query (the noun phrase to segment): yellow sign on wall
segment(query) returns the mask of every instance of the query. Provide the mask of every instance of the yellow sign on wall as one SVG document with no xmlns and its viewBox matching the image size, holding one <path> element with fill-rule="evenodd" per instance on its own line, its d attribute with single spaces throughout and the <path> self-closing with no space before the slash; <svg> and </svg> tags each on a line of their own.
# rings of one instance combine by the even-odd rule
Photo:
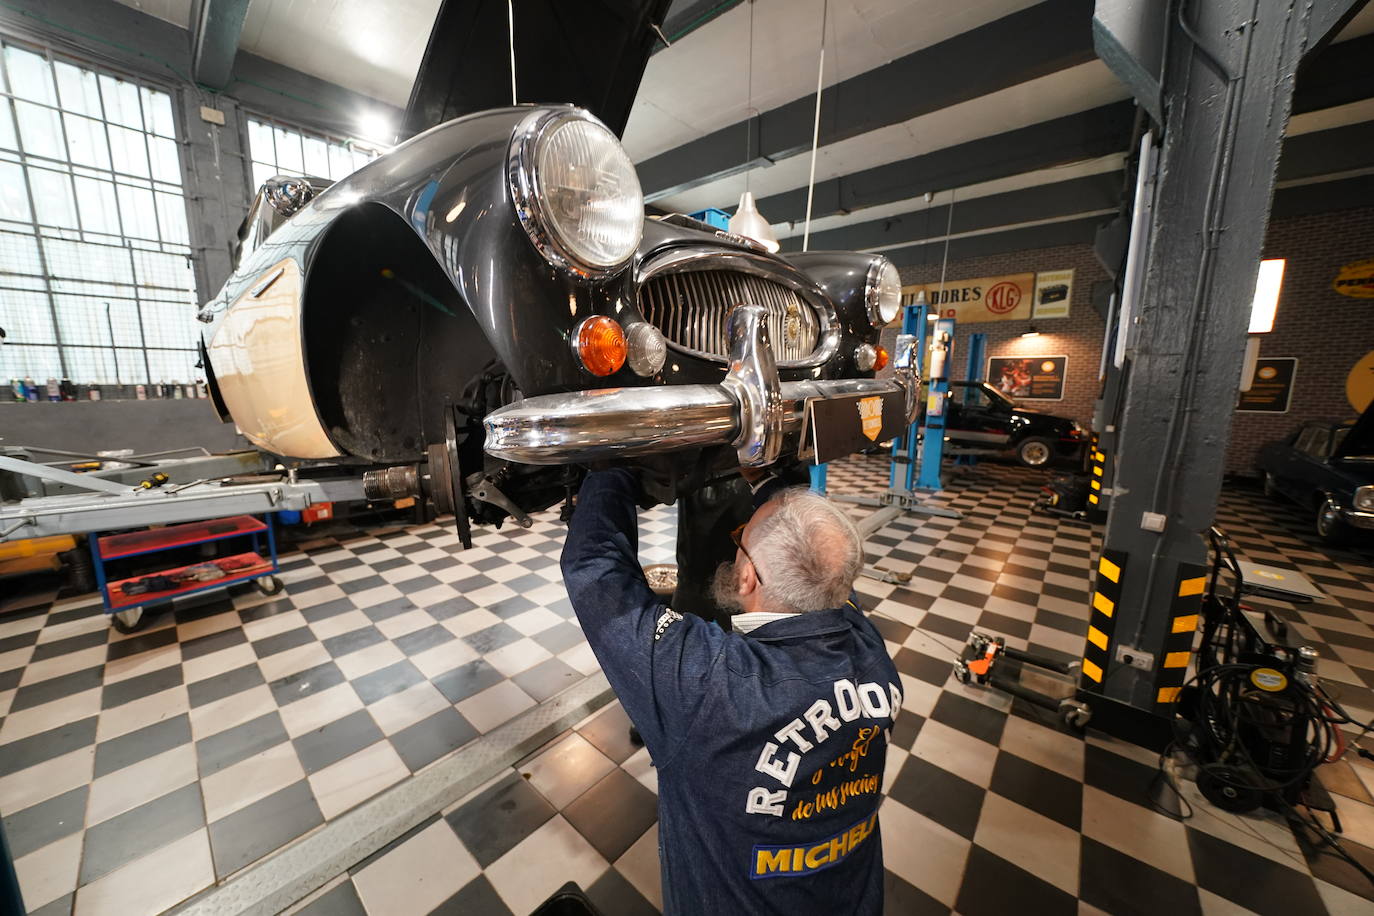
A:
<svg viewBox="0 0 1374 916">
<path fill-rule="evenodd" d="M 925 291 L 927 302 L 941 318 L 954 318 L 958 324 L 1011 320 L 1025 320 L 1031 318 L 1035 279 L 1035 273 L 1020 274 L 951 281 L 947 281 L 942 287 L 939 282 L 906 286 L 902 290 L 904 302 L 914 302 L 918 293 Z"/>
<path fill-rule="evenodd" d="M 1374 299 L 1374 259 L 1367 259 L 1342 266 L 1332 284 L 1333 290 L 1348 297 L 1366 299 Z"/>
<path fill-rule="evenodd" d="M 1370 351 L 1354 364 L 1348 376 L 1346 383 L 1346 392 L 1349 403 L 1356 412 L 1363 413 L 1374 400 L 1374 351 Z"/>
</svg>

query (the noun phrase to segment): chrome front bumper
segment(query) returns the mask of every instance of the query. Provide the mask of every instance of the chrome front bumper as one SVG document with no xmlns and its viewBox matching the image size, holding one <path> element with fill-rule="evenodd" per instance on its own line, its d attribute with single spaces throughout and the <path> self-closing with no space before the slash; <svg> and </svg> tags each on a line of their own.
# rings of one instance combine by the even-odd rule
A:
<svg viewBox="0 0 1374 916">
<path fill-rule="evenodd" d="M 603 389 L 531 397 L 491 413 L 485 418 L 486 450 L 491 456 L 529 464 L 559 464 L 650 455 L 725 444 L 737 448 L 741 466 L 763 466 L 778 459 L 785 435 L 801 432 L 807 400 L 904 392 L 908 424 L 918 408 L 919 376 L 912 370 L 899 370 L 891 379 L 853 379 L 780 382 L 768 338 L 765 309 L 756 305 L 739 305 L 729 315 L 730 362 L 726 379 L 719 385 L 688 385 Z"/>
<path fill-rule="evenodd" d="M 1345 522 L 1353 527 L 1366 530 L 1374 530 L 1374 511 L 1369 511 L 1353 509 L 1343 509 L 1342 516 Z"/>
</svg>

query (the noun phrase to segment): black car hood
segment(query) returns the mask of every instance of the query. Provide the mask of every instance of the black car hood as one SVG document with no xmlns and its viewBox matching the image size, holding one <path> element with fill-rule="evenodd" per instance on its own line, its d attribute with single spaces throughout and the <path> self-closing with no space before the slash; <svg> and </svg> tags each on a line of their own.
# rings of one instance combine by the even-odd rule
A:
<svg viewBox="0 0 1374 916">
<path fill-rule="evenodd" d="M 623 134 L 646 64 L 658 37 L 652 27 L 662 24 L 671 0 L 517 0 L 514 5 L 514 51 L 519 103 L 571 103 L 590 111 L 618 135 Z M 443 0 L 408 102 L 402 140 L 461 115 L 511 105 L 509 18 L 507 0 Z"/>
<path fill-rule="evenodd" d="M 1374 402 L 1370 403 L 1347 434 L 1341 444 L 1332 455 L 1333 460 L 1346 459 L 1354 457 L 1374 457 Z"/>
</svg>

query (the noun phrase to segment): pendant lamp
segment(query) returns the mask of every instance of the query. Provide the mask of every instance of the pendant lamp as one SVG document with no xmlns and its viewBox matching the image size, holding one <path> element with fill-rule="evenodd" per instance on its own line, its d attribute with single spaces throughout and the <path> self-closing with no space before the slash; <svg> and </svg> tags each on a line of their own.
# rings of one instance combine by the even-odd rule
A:
<svg viewBox="0 0 1374 916">
<path fill-rule="evenodd" d="M 728 231 L 733 234 L 756 240 L 771 252 L 778 252 L 780 245 L 769 223 L 758 211 L 753 193 L 746 190 L 742 195 L 736 212 L 728 221 Z"/>
</svg>

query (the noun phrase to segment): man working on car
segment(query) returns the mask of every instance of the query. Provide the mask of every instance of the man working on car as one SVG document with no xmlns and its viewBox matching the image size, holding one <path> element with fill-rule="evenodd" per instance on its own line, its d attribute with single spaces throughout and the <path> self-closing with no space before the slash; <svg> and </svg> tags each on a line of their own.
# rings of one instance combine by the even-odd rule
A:
<svg viewBox="0 0 1374 916">
<path fill-rule="evenodd" d="M 882 911 L 883 867 L 877 819 L 886 749 L 886 734 L 901 703 L 900 682 L 881 637 L 852 600 L 852 585 L 863 564 L 862 544 L 852 524 L 834 504 L 809 491 L 761 487 L 755 502 L 772 495 L 734 535 L 736 560 L 721 567 L 712 586 L 716 602 L 739 609 L 732 632 L 664 607 L 649 588 L 637 558 L 636 475 L 627 469 L 592 472 L 583 484 L 562 557 L 562 570 L 571 601 L 592 648 L 616 693 L 644 739 L 659 772 L 659 838 L 665 912 L 669 914 L 878 914 Z"/>
</svg>

